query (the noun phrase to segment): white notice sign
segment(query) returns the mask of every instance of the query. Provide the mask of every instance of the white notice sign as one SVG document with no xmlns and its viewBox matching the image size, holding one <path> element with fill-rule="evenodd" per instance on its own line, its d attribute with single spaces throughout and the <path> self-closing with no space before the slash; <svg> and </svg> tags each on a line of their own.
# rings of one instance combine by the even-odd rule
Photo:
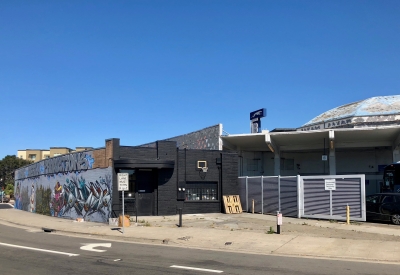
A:
<svg viewBox="0 0 400 275">
<path fill-rule="evenodd" d="M 129 174 L 127 173 L 118 173 L 118 191 L 129 191 Z"/>
<path fill-rule="evenodd" d="M 336 190 L 336 180 L 334 179 L 325 179 L 325 190 Z"/>
</svg>

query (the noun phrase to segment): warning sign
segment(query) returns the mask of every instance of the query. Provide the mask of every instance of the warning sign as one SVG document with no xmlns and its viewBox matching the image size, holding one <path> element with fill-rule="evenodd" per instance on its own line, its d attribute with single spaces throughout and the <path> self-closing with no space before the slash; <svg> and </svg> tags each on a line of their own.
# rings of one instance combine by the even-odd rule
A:
<svg viewBox="0 0 400 275">
<path fill-rule="evenodd" d="M 328 190 L 332 190 L 335 191 L 336 189 L 336 180 L 334 179 L 325 179 L 325 190 L 330 191 Z"/>
<path fill-rule="evenodd" d="M 118 191 L 129 191 L 129 174 L 127 173 L 118 173 Z"/>
</svg>

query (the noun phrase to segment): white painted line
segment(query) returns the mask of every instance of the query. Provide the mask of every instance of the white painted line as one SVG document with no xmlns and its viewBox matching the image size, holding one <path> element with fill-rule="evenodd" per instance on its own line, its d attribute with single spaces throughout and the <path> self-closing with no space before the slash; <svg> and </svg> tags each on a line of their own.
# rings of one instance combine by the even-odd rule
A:
<svg viewBox="0 0 400 275">
<path fill-rule="evenodd" d="M 111 247 L 112 244 L 110 243 L 94 243 L 90 244 L 85 244 L 85 245 L 80 247 L 81 250 L 85 250 L 95 252 L 105 252 L 106 250 L 95 249 L 95 247 Z"/>
<path fill-rule="evenodd" d="M 31 250 L 43 252 L 58 254 L 70 256 L 79 256 L 79 254 L 75 254 L 63 252 L 51 250 L 42 249 L 38 248 L 29 247 L 16 245 L 4 243 L 0 243 L 0 245 L 5 246 L 17 248 L 29 250 Z"/>
<path fill-rule="evenodd" d="M 192 270 L 208 272 L 219 273 L 223 273 L 223 271 L 219 270 L 206 269 L 200 268 L 191 267 L 181 266 L 173 265 L 169 267 L 174 268 L 185 269 Z"/>
</svg>

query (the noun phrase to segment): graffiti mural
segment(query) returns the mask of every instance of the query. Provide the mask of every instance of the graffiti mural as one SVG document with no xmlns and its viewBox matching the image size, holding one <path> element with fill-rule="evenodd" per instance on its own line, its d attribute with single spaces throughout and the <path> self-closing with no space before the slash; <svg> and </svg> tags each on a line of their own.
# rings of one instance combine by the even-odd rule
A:
<svg viewBox="0 0 400 275">
<path fill-rule="evenodd" d="M 100 168 L 83 171 L 59 173 L 50 175 L 45 175 L 17 180 L 15 187 L 15 208 L 40 214 L 73 219 L 82 218 L 87 221 L 107 222 L 111 212 L 112 182 L 112 173 L 111 168 Z"/>
</svg>

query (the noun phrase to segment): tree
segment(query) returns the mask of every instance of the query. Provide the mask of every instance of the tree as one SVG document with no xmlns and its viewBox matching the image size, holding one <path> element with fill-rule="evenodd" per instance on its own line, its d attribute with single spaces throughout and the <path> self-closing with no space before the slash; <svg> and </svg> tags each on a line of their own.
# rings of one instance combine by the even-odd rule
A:
<svg viewBox="0 0 400 275">
<path fill-rule="evenodd" d="M 1 160 L 0 161 L 0 185 L 1 189 L 7 187 L 5 191 L 6 191 L 6 194 L 12 194 L 13 192 L 14 180 L 15 174 L 15 170 L 16 170 L 22 167 L 30 164 L 34 162 L 27 160 L 26 160 L 19 158 L 18 158 L 14 155 L 8 155 Z M 8 185 L 12 185 L 12 187 L 10 186 Z"/>
<path fill-rule="evenodd" d="M 14 196 L 14 185 L 12 184 L 7 184 L 4 190 L 4 193 L 7 195 Z"/>
</svg>

